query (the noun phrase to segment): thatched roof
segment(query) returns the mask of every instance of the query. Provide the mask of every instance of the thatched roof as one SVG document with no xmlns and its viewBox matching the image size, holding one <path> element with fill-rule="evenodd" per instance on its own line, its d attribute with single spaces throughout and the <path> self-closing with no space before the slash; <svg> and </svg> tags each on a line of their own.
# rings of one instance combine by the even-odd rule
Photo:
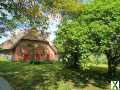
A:
<svg viewBox="0 0 120 90">
<path fill-rule="evenodd" d="M 52 49 L 56 52 L 57 52 L 57 51 L 51 42 L 48 41 L 48 33 L 44 33 L 40 31 L 39 31 L 35 28 L 31 28 L 33 29 L 29 29 L 24 31 L 20 31 L 16 33 L 13 34 L 10 39 L 6 41 L 1 44 L 0 43 L 0 47 L 2 50 L 13 49 L 16 45 L 21 39 L 34 40 L 47 42 Z"/>
</svg>

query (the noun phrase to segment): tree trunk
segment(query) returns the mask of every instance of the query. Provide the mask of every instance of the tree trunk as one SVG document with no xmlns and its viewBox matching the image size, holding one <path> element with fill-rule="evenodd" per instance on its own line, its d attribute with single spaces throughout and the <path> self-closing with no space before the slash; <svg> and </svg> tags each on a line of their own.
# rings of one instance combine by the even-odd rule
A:
<svg viewBox="0 0 120 90">
<path fill-rule="evenodd" d="M 110 59 L 108 59 L 108 75 L 111 79 L 113 76 L 113 71 L 112 64 Z"/>
<path fill-rule="evenodd" d="M 108 62 L 108 76 L 110 80 L 114 78 L 115 76 L 116 70 L 116 66 L 114 58 L 113 60 L 112 51 L 113 51 L 111 47 L 106 54 Z"/>
<path fill-rule="evenodd" d="M 112 57 L 113 53 L 112 55 L 113 51 L 111 44 L 110 43 L 109 49 L 106 53 L 107 58 L 108 62 L 108 76 L 110 80 L 113 78 L 114 78 L 115 73 L 116 69 L 115 71 L 116 67 L 114 64 L 114 61 Z"/>
</svg>

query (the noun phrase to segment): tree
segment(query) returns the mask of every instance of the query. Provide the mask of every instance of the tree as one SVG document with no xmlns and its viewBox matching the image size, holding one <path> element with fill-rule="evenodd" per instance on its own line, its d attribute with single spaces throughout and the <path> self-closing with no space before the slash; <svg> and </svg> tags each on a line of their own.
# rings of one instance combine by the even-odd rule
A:
<svg viewBox="0 0 120 90">
<path fill-rule="evenodd" d="M 120 3 L 118 0 L 110 0 L 112 1 L 106 0 L 99 0 L 101 1 L 96 1 L 89 6 L 88 7 L 86 12 L 82 15 L 80 16 L 84 18 L 80 20 L 82 21 L 80 22 L 85 22 L 89 29 L 89 34 L 90 34 L 89 38 L 91 38 L 91 43 L 94 44 L 95 49 L 94 47 L 93 51 L 96 50 L 98 51 L 96 52 L 101 52 L 106 54 L 108 61 L 108 72 L 109 76 L 114 77 L 115 75 L 116 70 L 116 66 L 119 64 L 120 60 L 120 54 L 119 50 L 120 46 L 120 38 L 119 23 L 120 15 L 119 17 L 120 9 L 119 7 Z"/>
<path fill-rule="evenodd" d="M 87 52 L 87 49 L 82 49 L 84 48 L 86 44 L 84 43 L 83 43 L 85 38 L 87 37 L 84 37 L 82 31 L 83 27 L 80 26 L 79 22 L 70 20 L 66 21 L 63 21 L 63 22 L 60 26 L 59 30 L 57 31 L 56 36 L 55 44 L 58 50 L 61 57 L 59 57 L 63 59 L 63 62 L 65 62 L 67 66 L 74 68 L 76 68 L 80 67 L 81 63 L 84 62 L 84 60 L 83 62 L 84 57 L 82 57 L 84 52 Z"/>
<path fill-rule="evenodd" d="M 0 15 L 1 13 L 0 22 L 4 25 L 4 29 L 2 26 L 1 29 L 1 33 L 5 31 L 6 29 L 6 28 L 11 30 L 12 29 L 16 28 L 16 26 L 20 23 L 25 24 L 25 23 L 29 24 L 30 27 L 42 27 L 42 30 L 44 30 L 48 28 L 47 25 L 48 27 L 48 15 L 51 14 L 55 15 L 56 13 L 71 12 L 76 12 L 81 10 L 82 8 L 82 7 L 79 2 L 76 2 L 76 0 L 69 0 L 69 3 L 68 0 L 1 0 L 0 3 Z M 8 12 L 10 17 L 11 16 L 13 18 L 9 19 L 7 17 L 7 16 Z M 7 11 L 7 15 L 6 13 Z"/>
<path fill-rule="evenodd" d="M 79 13 L 81 14 L 73 19 L 64 21 L 62 25 L 61 24 L 60 29 L 57 33 L 56 44 L 60 49 L 61 45 L 63 49 L 60 50 L 64 51 L 63 44 L 64 40 L 66 40 L 68 36 L 71 37 L 75 37 L 80 40 L 80 50 L 82 53 L 82 57 L 88 57 L 86 56 L 90 54 L 88 53 L 96 53 L 94 54 L 102 53 L 106 54 L 108 62 L 108 73 L 110 77 L 111 78 L 115 76 L 116 68 L 117 66 L 120 62 L 120 28 L 120 15 L 119 17 L 120 11 L 120 7 L 119 9 L 120 4 L 119 0 L 98 0 L 100 1 L 94 0 L 96 1 L 91 2 L 87 5 L 86 6 L 84 11 Z M 66 32 L 68 33 L 65 33 Z M 82 62 L 82 59 L 81 60 Z"/>
</svg>

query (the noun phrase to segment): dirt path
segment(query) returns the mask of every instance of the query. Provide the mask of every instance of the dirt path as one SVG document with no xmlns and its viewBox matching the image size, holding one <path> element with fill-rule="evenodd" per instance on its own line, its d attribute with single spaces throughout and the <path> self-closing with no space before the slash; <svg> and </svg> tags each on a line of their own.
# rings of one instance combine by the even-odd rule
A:
<svg viewBox="0 0 120 90">
<path fill-rule="evenodd" d="M 0 77 L 0 90 L 14 90 L 10 85 L 8 82 L 8 80 L 7 82 L 4 78 Z"/>
</svg>

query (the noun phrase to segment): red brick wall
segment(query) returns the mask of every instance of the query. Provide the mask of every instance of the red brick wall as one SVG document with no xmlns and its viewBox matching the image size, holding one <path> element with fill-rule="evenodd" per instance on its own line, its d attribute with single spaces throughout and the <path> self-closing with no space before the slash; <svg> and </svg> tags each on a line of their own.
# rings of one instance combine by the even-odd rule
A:
<svg viewBox="0 0 120 90">
<path fill-rule="evenodd" d="M 54 50 L 53 52 L 53 48 L 52 50 L 48 43 L 39 41 L 35 41 L 25 40 L 21 40 L 16 47 L 14 55 L 15 60 L 19 61 L 20 60 L 28 61 L 29 60 L 33 59 L 38 61 L 39 60 L 47 60 L 51 61 L 52 60 L 56 60 L 57 55 L 56 57 Z"/>
</svg>

